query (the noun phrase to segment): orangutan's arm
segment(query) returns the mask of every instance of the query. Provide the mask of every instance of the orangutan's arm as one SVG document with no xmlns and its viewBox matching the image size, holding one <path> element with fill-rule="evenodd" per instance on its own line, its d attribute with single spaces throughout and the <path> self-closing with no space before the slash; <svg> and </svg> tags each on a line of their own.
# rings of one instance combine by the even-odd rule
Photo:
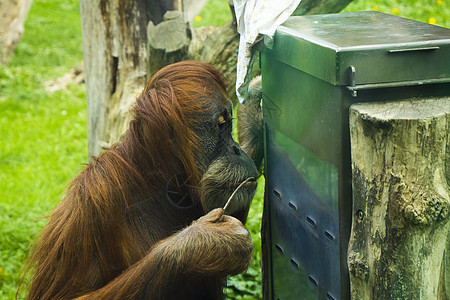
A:
<svg viewBox="0 0 450 300">
<path fill-rule="evenodd" d="M 203 276 L 221 278 L 239 273 L 245 270 L 249 264 L 253 247 L 250 235 L 241 222 L 232 217 L 223 215 L 223 209 L 215 209 L 189 226 L 172 236 L 157 243 L 145 257 L 125 271 L 118 277 L 102 288 L 76 299 L 173 299 L 167 293 L 171 287 L 183 291 L 183 285 L 190 286 L 194 278 L 202 278 Z"/>
</svg>

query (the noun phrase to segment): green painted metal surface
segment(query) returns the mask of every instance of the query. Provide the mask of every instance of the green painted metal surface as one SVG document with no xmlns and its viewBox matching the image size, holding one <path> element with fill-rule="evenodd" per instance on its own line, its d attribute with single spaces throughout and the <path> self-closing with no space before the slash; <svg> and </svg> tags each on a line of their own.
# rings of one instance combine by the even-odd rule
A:
<svg viewBox="0 0 450 300">
<path fill-rule="evenodd" d="M 272 49 L 260 47 L 263 93 L 263 106 L 266 144 L 265 169 L 266 184 L 263 246 L 265 293 L 269 299 L 349 299 L 349 281 L 347 265 L 347 248 L 352 217 L 351 169 L 348 112 L 350 105 L 357 102 L 392 101 L 450 95 L 450 30 L 377 12 L 354 13 L 292 17 L 276 31 Z"/>
<path fill-rule="evenodd" d="M 330 83 L 334 85 L 350 85 L 350 80 L 349 66 L 354 66 L 356 70 L 355 84 L 361 84 L 402 81 L 439 79 L 450 78 L 450 34 L 448 29 L 378 12 L 358 12 L 329 15 L 324 15 L 292 17 L 279 27 L 274 38 L 274 47 L 270 51 L 271 56 L 289 65 Z"/>
</svg>

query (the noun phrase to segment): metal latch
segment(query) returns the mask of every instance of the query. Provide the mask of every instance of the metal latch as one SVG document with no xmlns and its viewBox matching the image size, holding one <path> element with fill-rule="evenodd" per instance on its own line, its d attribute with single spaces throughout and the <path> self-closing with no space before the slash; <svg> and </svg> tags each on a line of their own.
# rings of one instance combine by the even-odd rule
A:
<svg viewBox="0 0 450 300">
<path fill-rule="evenodd" d="M 357 91 L 355 81 L 356 72 L 356 68 L 353 66 L 351 66 L 349 67 L 350 71 L 350 86 L 347 87 L 351 92 L 352 97 L 357 97 Z"/>
</svg>

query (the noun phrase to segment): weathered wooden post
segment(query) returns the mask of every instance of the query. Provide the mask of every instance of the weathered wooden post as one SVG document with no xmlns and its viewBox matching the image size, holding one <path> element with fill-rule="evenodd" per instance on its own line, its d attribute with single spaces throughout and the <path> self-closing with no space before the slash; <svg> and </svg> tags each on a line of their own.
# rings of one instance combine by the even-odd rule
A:
<svg viewBox="0 0 450 300">
<path fill-rule="evenodd" d="M 450 181 L 450 98 L 432 98 L 426 100 L 412 99 L 398 102 L 353 104 L 350 109 L 350 123 L 353 188 L 353 220 L 348 255 L 352 299 L 449 299 L 450 295 L 449 285 L 450 271 L 449 259 L 450 249 L 449 185 Z"/>
</svg>

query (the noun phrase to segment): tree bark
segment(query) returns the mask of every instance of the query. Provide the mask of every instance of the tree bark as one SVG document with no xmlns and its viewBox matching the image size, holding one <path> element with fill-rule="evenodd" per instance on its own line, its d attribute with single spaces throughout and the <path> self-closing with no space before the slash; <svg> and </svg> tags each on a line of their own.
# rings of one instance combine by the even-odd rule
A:
<svg viewBox="0 0 450 300">
<path fill-rule="evenodd" d="M 450 226 L 449 217 L 450 202 L 449 193 L 449 160 L 450 98 L 421 100 L 414 99 L 390 103 L 366 103 L 353 105 L 350 110 L 350 124 L 353 182 L 353 219 L 348 256 L 352 299 L 449 299 L 450 294 L 449 277 Z"/>
<path fill-rule="evenodd" d="M 89 155 L 98 155 L 101 150 L 108 147 L 114 142 L 118 140 L 120 135 L 125 131 L 129 118 L 128 110 L 131 104 L 142 89 L 146 81 L 146 28 L 148 20 L 152 19 L 159 20 L 159 16 L 146 13 L 150 7 L 146 7 L 146 0 L 132 1 L 115 0 L 111 1 L 103 0 L 98 1 L 80 0 L 80 8 L 82 23 L 83 46 L 85 69 L 85 76 L 88 106 L 88 127 Z"/>
<path fill-rule="evenodd" d="M 24 24 L 33 0 L 0 0 L 0 63 L 4 64 L 8 63 L 15 48 L 23 36 L 24 30 Z"/>
<path fill-rule="evenodd" d="M 237 53 L 240 38 L 233 23 L 220 27 L 211 27 L 195 29 L 189 24 L 189 0 L 139 0 L 135 1 L 115 0 L 98 0 L 94 1 L 80 0 L 88 108 L 88 127 L 89 155 L 97 155 L 103 150 L 119 140 L 126 128 L 130 118 L 128 112 L 131 104 L 143 88 L 146 80 L 160 68 L 174 62 L 191 59 L 213 64 L 221 70 L 229 81 L 228 92 L 231 99 L 236 103 L 235 88 Z M 333 12 L 340 7 L 344 7 L 351 0 L 320 0 L 317 7 L 309 0 L 304 0 L 299 7 L 300 14 Z"/>
</svg>

